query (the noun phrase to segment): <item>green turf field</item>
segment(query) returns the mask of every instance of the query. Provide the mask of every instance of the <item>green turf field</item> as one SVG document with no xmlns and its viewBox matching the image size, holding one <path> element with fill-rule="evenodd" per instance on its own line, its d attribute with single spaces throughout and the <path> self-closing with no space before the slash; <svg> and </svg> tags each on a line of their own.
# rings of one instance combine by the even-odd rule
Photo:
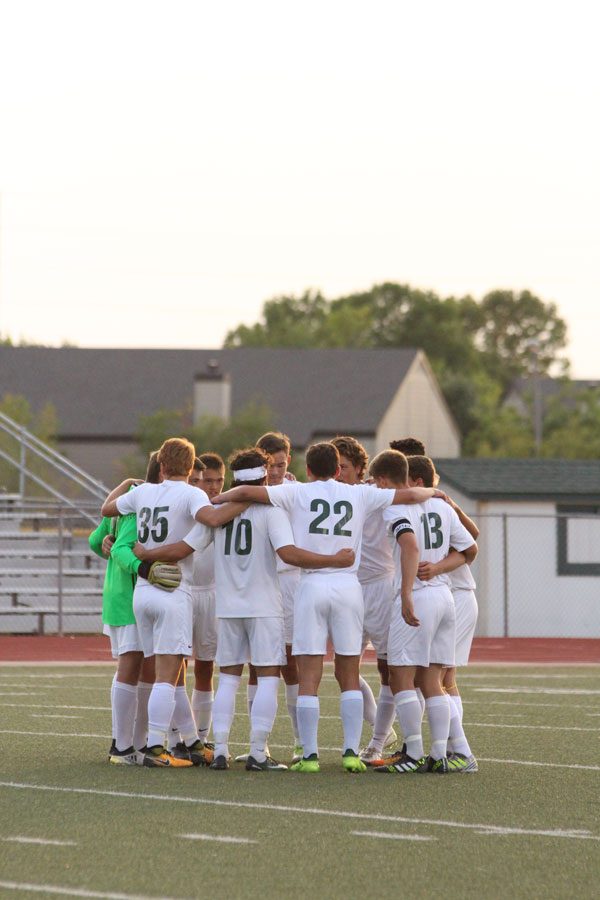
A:
<svg viewBox="0 0 600 900">
<path fill-rule="evenodd" d="M 514 898 L 597 897 L 600 874 L 600 667 L 470 667 L 462 678 L 466 730 L 481 766 L 478 775 L 351 776 L 341 771 L 337 687 L 329 668 L 322 687 L 320 740 L 322 766 L 320 775 L 247 773 L 239 763 L 226 773 L 194 769 L 172 771 L 110 766 L 106 761 L 110 738 L 109 692 L 113 667 L 0 667 L 3 750 L 0 771 L 0 897 L 67 896 L 115 898 L 368 898 L 375 897 Z M 285 761 L 291 741 L 283 696 L 271 744 L 272 754 Z M 238 699 L 239 718 L 234 727 L 232 751 L 243 752 L 247 733 L 244 689 Z M 375 687 L 374 666 L 364 672 Z"/>
</svg>

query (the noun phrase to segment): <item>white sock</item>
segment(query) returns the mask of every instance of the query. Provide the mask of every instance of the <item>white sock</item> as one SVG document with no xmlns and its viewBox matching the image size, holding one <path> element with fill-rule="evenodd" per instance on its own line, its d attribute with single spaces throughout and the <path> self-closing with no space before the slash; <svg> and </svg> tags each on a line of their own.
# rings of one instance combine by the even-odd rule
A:
<svg viewBox="0 0 600 900">
<path fill-rule="evenodd" d="M 252 707 L 254 699 L 257 689 L 257 684 L 247 683 L 247 704 L 248 718 L 250 719 L 251 715 Z"/>
<path fill-rule="evenodd" d="M 340 696 L 340 710 L 343 728 L 343 751 L 350 749 L 358 755 L 362 730 L 363 716 L 363 695 L 361 691 L 351 690 L 342 692 Z"/>
<path fill-rule="evenodd" d="M 111 685 L 110 701 L 111 707 L 111 734 L 114 742 L 116 730 L 115 711 L 114 694 L 115 686 L 117 683 L 117 674 L 115 671 Z"/>
<path fill-rule="evenodd" d="M 214 695 L 214 691 L 200 691 L 193 689 L 191 702 L 192 710 L 200 738 L 204 743 L 208 739 L 212 718 Z"/>
<path fill-rule="evenodd" d="M 303 754 L 305 758 L 318 753 L 318 727 L 320 711 L 319 699 L 317 696 L 305 695 L 299 695 L 297 702 L 297 716 L 299 735 L 299 740 L 303 747 Z"/>
<path fill-rule="evenodd" d="M 170 727 L 175 707 L 175 687 L 168 683 L 155 683 L 152 688 L 148 703 L 148 747 L 164 746 L 167 733 Z"/>
<path fill-rule="evenodd" d="M 450 710 L 450 719 L 448 747 L 453 752 L 462 754 L 466 756 L 471 756 L 472 752 L 464 731 L 462 723 L 462 703 L 460 697 L 456 695 L 448 695 Z"/>
<path fill-rule="evenodd" d="M 426 702 L 423 694 L 420 688 L 416 688 L 417 698 L 421 708 L 421 717 L 423 718 L 425 712 Z"/>
<path fill-rule="evenodd" d="M 297 705 L 299 685 L 297 683 L 292 685 L 286 685 L 285 690 L 287 710 L 291 720 L 294 736 L 296 743 L 299 743 L 299 737 L 297 717 Z"/>
<path fill-rule="evenodd" d="M 130 748 L 133 743 L 133 733 L 137 702 L 137 686 L 114 680 L 111 693 L 113 724 L 113 734 L 117 749 L 121 751 Z"/>
<path fill-rule="evenodd" d="M 192 711 L 188 694 L 185 686 L 177 686 L 175 690 L 175 709 L 172 722 L 172 726 L 180 735 L 183 742 L 188 746 L 195 742 L 198 738 L 198 734 Z"/>
<path fill-rule="evenodd" d="M 144 682 L 138 682 L 137 689 L 137 708 L 134 726 L 133 741 L 133 745 L 139 751 L 147 745 L 148 726 L 148 702 L 152 690 L 153 684 Z"/>
<path fill-rule="evenodd" d="M 426 709 L 429 723 L 431 738 L 431 745 L 430 756 L 434 759 L 442 759 L 446 754 L 450 722 L 450 705 L 447 694 L 433 696 L 426 699 Z"/>
<path fill-rule="evenodd" d="M 394 696 L 396 712 L 406 746 L 408 756 L 416 760 L 420 759 L 424 754 L 421 726 L 422 716 L 420 704 L 415 690 L 399 691 Z"/>
<path fill-rule="evenodd" d="M 380 751 L 382 750 L 386 739 L 393 725 L 396 713 L 393 695 L 389 686 L 381 685 L 379 696 L 377 702 L 377 709 L 372 739 L 369 745 Z"/>
<path fill-rule="evenodd" d="M 259 762 L 263 762 L 266 758 L 265 747 L 268 736 L 272 729 L 277 712 L 278 700 L 279 676 L 262 676 L 258 678 L 257 690 L 253 701 L 251 717 L 250 754 Z"/>
<path fill-rule="evenodd" d="M 374 726 L 376 715 L 376 704 L 373 692 L 366 680 L 361 675 L 359 678 L 359 688 L 363 698 L 363 713 L 364 719 L 369 725 Z"/>
<path fill-rule="evenodd" d="M 228 757 L 229 753 L 228 745 L 229 735 L 235 712 L 235 701 L 240 682 L 241 676 L 220 673 L 218 685 L 213 704 L 213 731 L 215 739 L 215 757 L 222 756 Z"/>
</svg>

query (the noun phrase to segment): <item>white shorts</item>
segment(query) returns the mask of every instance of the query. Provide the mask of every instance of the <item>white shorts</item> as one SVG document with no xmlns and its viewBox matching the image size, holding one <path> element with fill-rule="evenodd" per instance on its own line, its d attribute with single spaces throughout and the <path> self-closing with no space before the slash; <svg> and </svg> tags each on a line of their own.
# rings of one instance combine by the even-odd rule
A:
<svg viewBox="0 0 600 900">
<path fill-rule="evenodd" d="M 130 652 L 142 652 L 142 646 L 138 630 L 136 623 L 119 626 L 112 626 L 105 623 L 103 627 L 103 634 L 110 638 L 112 657 L 117 658 L 121 655 Z"/>
<path fill-rule="evenodd" d="M 301 572 L 297 569 L 280 572 L 278 577 L 282 595 L 283 612 L 284 622 L 284 633 L 286 645 L 291 645 L 293 638 L 294 604 L 295 597 L 300 581 Z"/>
<path fill-rule="evenodd" d="M 312 574 L 301 577 L 294 605 L 294 616 L 293 655 L 325 655 L 327 650 L 327 639 L 331 638 L 335 652 L 340 655 L 357 656 L 361 654 L 364 609 L 361 585 L 354 574 Z"/>
<path fill-rule="evenodd" d="M 284 636 L 284 625 L 282 617 L 255 617 L 251 618 L 217 618 L 218 645 L 216 659 L 219 667 L 224 667 L 249 663 L 259 667 L 278 666 L 285 665 L 286 659 Z"/>
<path fill-rule="evenodd" d="M 402 619 L 402 605 L 399 595 L 394 601 L 391 618 L 388 648 L 388 664 L 394 666 L 416 666 L 427 667 L 431 664 L 454 666 L 455 650 L 455 609 L 452 594 L 447 586 L 428 586 L 413 592 L 414 613 L 420 622 L 420 626 L 410 626 Z"/>
<path fill-rule="evenodd" d="M 364 607 L 363 637 L 362 648 L 364 650 L 368 642 L 371 642 L 376 652 L 377 657 L 383 659 L 387 658 L 387 648 L 392 606 L 395 594 L 393 573 L 386 576 L 386 577 L 362 584 Z"/>
<path fill-rule="evenodd" d="M 189 589 L 181 587 L 172 592 L 167 592 L 149 584 L 145 580 L 138 578 L 133 597 L 133 607 L 145 657 L 162 654 L 190 656 L 192 651 L 192 607 Z"/>
<path fill-rule="evenodd" d="M 478 606 L 474 591 L 465 589 L 456 589 L 452 591 L 454 599 L 456 612 L 456 641 L 455 666 L 465 666 L 468 662 L 478 615 Z"/>
<path fill-rule="evenodd" d="M 206 661 L 215 661 L 217 647 L 217 621 L 215 611 L 215 589 L 207 589 L 191 588 L 193 627 L 192 654 L 197 660 Z"/>
</svg>

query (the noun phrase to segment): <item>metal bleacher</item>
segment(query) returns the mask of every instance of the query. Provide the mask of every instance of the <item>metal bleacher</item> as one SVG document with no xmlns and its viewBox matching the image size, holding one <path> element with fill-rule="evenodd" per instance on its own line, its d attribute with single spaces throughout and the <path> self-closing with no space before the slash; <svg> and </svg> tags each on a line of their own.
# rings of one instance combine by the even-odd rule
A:
<svg viewBox="0 0 600 900">
<path fill-rule="evenodd" d="M 17 472 L 17 490 L 9 492 L 0 488 L 0 633 L 33 633 L 95 632 L 101 629 L 101 608 L 105 563 L 90 550 L 87 537 L 99 520 L 99 508 L 108 489 L 0 412 L 0 459 Z M 29 489 L 34 489 L 39 496 L 28 496 Z"/>
</svg>

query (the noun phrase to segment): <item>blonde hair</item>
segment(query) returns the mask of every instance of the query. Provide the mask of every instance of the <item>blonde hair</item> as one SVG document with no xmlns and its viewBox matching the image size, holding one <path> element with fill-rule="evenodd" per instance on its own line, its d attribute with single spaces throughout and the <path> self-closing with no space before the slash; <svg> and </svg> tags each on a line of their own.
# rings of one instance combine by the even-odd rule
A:
<svg viewBox="0 0 600 900">
<path fill-rule="evenodd" d="M 194 445 L 188 440 L 184 438 L 172 438 L 165 441 L 160 448 L 158 452 L 158 462 L 163 467 L 165 474 L 173 476 L 184 476 L 188 477 L 193 467 L 196 455 Z"/>
</svg>

